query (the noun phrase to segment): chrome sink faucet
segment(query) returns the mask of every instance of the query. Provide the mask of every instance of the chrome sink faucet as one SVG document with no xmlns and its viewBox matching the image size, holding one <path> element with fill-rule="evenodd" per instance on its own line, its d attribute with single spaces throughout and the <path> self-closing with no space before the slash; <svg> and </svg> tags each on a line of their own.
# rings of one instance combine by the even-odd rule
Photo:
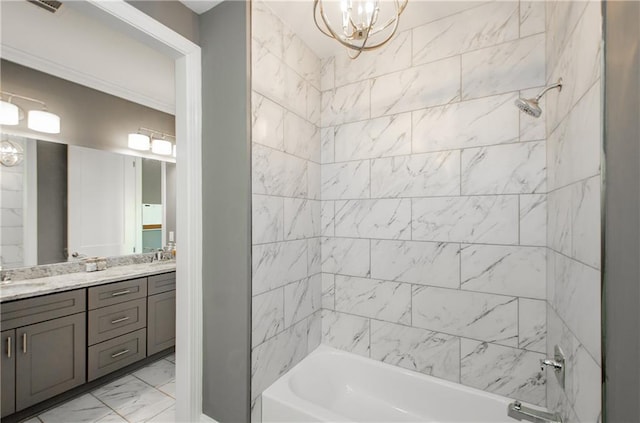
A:
<svg viewBox="0 0 640 423">
<path fill-rule="evenodd" d="M 535 423 L 562 423 L 562 419 L 559 413 L 552 413 L 534 409 L 529 407 L 523 406 L 520 401 L 516 401 L 508 405 L 508 416 L 520 421 L 525 420 Z"/>
</svg>

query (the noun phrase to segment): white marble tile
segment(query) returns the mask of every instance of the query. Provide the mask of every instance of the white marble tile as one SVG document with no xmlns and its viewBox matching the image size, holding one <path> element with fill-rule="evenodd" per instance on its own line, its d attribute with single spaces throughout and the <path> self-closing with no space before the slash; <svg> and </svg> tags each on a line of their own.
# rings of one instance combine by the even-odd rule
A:
<svg viewBox="0 0 640 423">
<path fill-rule="evenodd" d="M 411 200 L 405 199 L 383 199 L 379 200 L 358 200 L 336 201 L 335 210 L 335 230 L 336 236 L 368 238 L 399 239 L 409 239 L 411 235 Z"/>
<path fill-rule="evenodd" d="M 300 199 L 284 198 L 284 236 L 285 240 L 290 240 L 306 238 L 314 236 L 312 220 L 312 209 L 315 202 L 319 208 L 320 201 Z"/>
<path fill-rule="evenodd" d="M 260 50 L 255 49 L 252 53 L 252 89 L 258 93 L 267 97 L 275 102 L 282 104 L 285 96 L 285 89 L 286 67 L 282 61 L 272 53 L 266 49 Z"/>
<path fill-rule="evenodd" d="M 411 153 L 411 113 L 404 113 L 342 125 L 335 128 L 335 161 L 359 160 L 373 158 L 393 156 Z"/>
<path fill-rule="evenodd" d="M 547 238 L 547 198 L 546 194 L 529 194 L 525 195 L 520 195 L 520 245 L 545 246 Z"/>
<path fill-rule="evenodd" d="M 546 299 L 546 248 L 540 247 L 498 246 L 488 245 L 463 245 L 461 252 L 461 289 L 475 291 L 540 299 Z"/>
<path fill-rule="evenodd" d="M 176 420 L 176 414 L 175 405 L 168 408 L 147 421 L 149 423 L 174 423 Z"/>
<path fill-rule="evenodd" d="M 383 281 L 347 276 L 335 275 L 335 303 L 336 311 L 345 312 L 386 321 L 405 324 L 411 324 L 411 284 Z"/>
<path fill-rule="evenodd" d="M 451 151 L 376 159 L 371 161 L 371 198 L 408 197 L 446 196 L 455 195 L 460 195 L 460 151 Z"/>
<path fill-rule="evenodd" d="M 519 209 L 517 196 L 475 196 L 465 197 L 412 199 L 412 236 L 414 240 L 453 242 L 516 244 L 518 240 L 518 227 Z"/>
<path fill-rule="evenodd" d="M 576 106 L 565 120 L 549 135 L 547 151 L 549 190 L 560 188 L 569 184 L 595 175 L 600 172 L 601 158 L 601 132 L 600 83 L 594 85 L 594 86 Z"/>
<path fill-rule="evenodd" d="M 568 43 L 571 35 L 575 29 L 589 2 L 572 2 L 557 1 L 549 4 L 546 8 L 547 17 L 546 22 L 547 26 L 546 37 L 547 65 L 547 75 L 551 75 L 552 72 L 556 67 L 561 55 Z"/>
<path fill-rule="evenodd" d="M 257 144 L 253 144 L 252 155 L 252 189 L 254 194 L 262 194 L 292 197 L 306 197 L 308 188 L 307 181 L 307 164 L 305 160 Z"/>
<path fill-rule="evenodd" d="M 308 344 L 307 346 L 308 354 L 312 352 L 321 344 L 322 340 L 322 325 L 321 310 L 318 310 L 311 315 L 307 320 L 308 324 L 307 331 L 307 340 Z"/>
<path fill-rule="evenodd" d="M 252 347 L 258 345 L 280 332 L 284 329 L 284 288 L 280 288 L 252 297 Z"/>
<path fill-rule="evenodd" d="M 571 207 L 572 193 L 572 187 L 570 186 L 549 193 L 547 197 L 548 218 L 547 237 L 549 247 L 557 251 L 567 255 L 571 255 L 572 249 L 572 219 L 573 215 Z"/>
<path fill-rule="evenodd" d="M 165 360 L 159 360 L 132 373 L 135 377 L 152 386 L 157 387 L 172 381 L 175 380 L 175 364 L 169 362 Z"/>
<path fill-rule="evenodd" d="M 284 62 L 304 79 L 317 89 L 320 89 L 320 60 L 307 45 L 305 45 L 301 38 L 285 27 L 283 34 Z"/>
<path fill-rule="evenodd" d="M 3 227 L 22 227 L 23 221 L 23 211 L 21 207 L 17 209 L 12 209 L 4 207 L 0 210 L 0 220 Z"/>
<path fill-rule="evenodd" d="M 446 104 L 460 99 L 460 57 L 455 57 L 411 68 L 376 78 L 372 80 L 371 89 L 371 117 L 376 117 L 421 109 L 427 107 Z"/>
<path fill-rule="evenodd" d="M 271 10 L 267 5 L 265 1 L 259 0 L 251 3 L 252 7 L 251 31 L 252 39 L 258 46 L 269 50 L 278 57 L 283 58 L 283 24 L 281 20 L 275 16 Z"/>
<path fill-rule="evenodd" d="M 545 379 L 540 371 L 539 360 L 545 358 L 543 354 L 465 339 L 461 339 L 461 384 L 474 387 L 513 399 L 517 399 L 538 405 L 545 405 Z"/>
<path fill-rule="evenodd" d="M 260 394 L 259 396 L 251 401 L 251 405 L 250 418 L 251 423 L 262 423 L 262 397 Z"/>
<path fill-rule="evenodd" d="M 306 116 L 307 120 L 317 126 L 320 126 L 321 122 L 322 99 L 322 95 L 319 90 L 312 86 L 307 86 L 307 112 Z"/>
<path fill-rule="evenodd" d="M 468 53 L 462 55 L 462 99 L 468 99 L 475 98 L 544 85 L 545 79 L 545 52 L 544 33 Z"/>
<path fill-rule="evenodd" d="M 3 169 L 2 173 L 0 173 L 0 189 L 3 191 L 23 191 L 23 174 L 16 172 L 8 172 Z"/>
<path fill-rule="evenodd" d="M 335 88 L 335 56 L 330 57 L 321 59 L 321 91 L 324 91 Z"/>
<path fill-rule="evenodd" d="M 252 91 L 252 141 L 279 150 L 284 150 L 284 121 L 283 108 L 277 104 L 257 93 Z"/>
<path fill-rule="evenodd" d="M 599 269 L 601 260 L 601 176 L 596 176 L 585 181 L 572 185 L 572 252 L 571 256 L 582 262 Z"/>
<path fill-rule="evenodd" d="M 332 90 L 322 92 L 322 114 L 321 121 L 323 127 L 331 126 L 370 118 L 370 93 L 369 80 L 343 86 Z"/>
<path fill-rule="evenodd" d="M 430 23 L 413 29 L 413 63 L 418 64 L 430 62 L 443 58 L 460 54 L 468 51 L 491 46 L 518 38 L 519 32 L 519 23 L 518 2 L 492 2 Z"/>
<path fill-rule="evenodd" d="M 132 376 L 127 376 L 95 390 L 93 394 L 101 401 L 131 422 L 144 421 L 154 416 L 174 404 L 175 400 L 161 392 L 151 387 L 140 380 Z"/>
<path fill-rule="evenodd" d="M 516 98 L 516 94 L 504 94 L 454 103 L 445 106 L 429 108 L 412 112 L 413 131 L 412 148 L 413 153 L 437 151 L 510 143 L 518 141 L 519 131 L 519 112 L 513 103 Z"/>
<path fill-rule="evenodd" d="M 322 309 L 335 310 L 335 275 L 330 273 L 322 273 Z"/>
<path fill-rule="evenodd" d="M 285 65 L 284 66 L 284 95 L 281 104 L 291 111 L 301 116 L 306 116 L 307 110 L 307 91 L 309 84 L 291 68 Z"/>
<path fill-rule="evenodd" d="M 412 321 L 413 326 L 454 335 L 473 338 L 509 346 L 517 346 L 517 298 L 499 295 L 495 295 L 432 287 L 413 286 Z"/>
<path fill-rule="evenodd" d="M 556 81 L 561 77 L 565 78 L 562 91 L 553 90 L 548 93 L 546 103 L 548 112 L 547 117 L 547 124 L 548 130 L 552 130 L 572 108 L 596 82 L 601 77 L 602 59 L 602 15 L 600 2 L 594 1 L 580 3 L 587 3 L 584 13 L 580 19 L 568 43 L 560 56 L 556 65 L 547 72 L 547 82 Z M 599 105 L 600 88 L 597 92 Z"/>
<path fill-rule="evenodd" d="M 111 412 L 111 413 L 104 417 L 96 421 L 96 423 L 128 423 L 128 421 L 121 416 L 115 412 Z M 172 423 L 176 420 L 174 419 L 170 420 L 166 421 Z M 168 410 L 173 408 L 175 406 L 173 406 L 166 410 Z M 162 414 L 165 412 L 161 413 Z"/>
<path fill-rule="evenodd" d="M 371 358 L 411 370 L 459 383 L 460 367 L 460 342 L 459 338 L 422 329 L 373 320 L 371 320 Z"/>
<path fill-rule="evenodd" d="M 556 254 L 554 260 L 555 276 L 554 291 L 552 299 L 554 309 L 558 311 L 559 315 L 591 355 L 595 358 L 601 357 L 601 291 L 600 272 L 590 267 L 562 255 Z"/>
<path fill-rule="evenodd" d="M 289 112 L 285 112 L 284 117 L 284 151 L 299 157 L 319 163 L 320 161 L 320 131 L 318 127 L 294 113 Z"/>
<path fill-rule="evenodd" d="M 356 60 L 350 59 L 347 54 L 339 54 L 335 56 L 335 85 L 340 86 L 405 69 L 411 66 L 411 31 L 406 31 L 396 34 L 389 43 L 379 49 L 373 50 L 360 55 Z"/>
<path fill-rule="evenodd" d="M 284 285 L 288 283 L 302 279 L 307 276 L 307 240 L 302 240 L 281 242 L 277 243 L 260 245 L 252 247 L 252 267 L 253 295 L 258 294 Z"/>
<path fill-rule="evenodd" d="M 321 195 L 324 200 L 352 199 L 369 198 L 370 194 L 370 160 L 357 161 L 340 163 L 323 164 L 321 172 Z"/>
<path fill-rule="evenodd" d="M 332 126 L 327 128 L 321 128 L 321 163 L 324 164 L 331 163 L 335 161 L 335 130 Z"/>
<path fill-rule="evenodd" d="M 546 137 L 546 115 L 543 113 L 547 110 L 545 97 L 543 97 L 539 100 L 539 104 L 543 112 L 542 116 L 537 118 L 521 112 L 518 113 L 520 125 L 520 141 L 531 141 L 544 140 Z M 523 90 L 520 91 L 520 98 L 535 98 L 542 91 L 544 87 L 538 87 L 533 89 Z"/>
<path fill-rule="evenodd" d="M 371 274 L 372 278 L 394 281 L 398 281 L 424 285 L 456 288 L 460 287 L 460 244 L 433 243 L 427 242 L 376 240 L 371 240 Z"/>
<path fill-rule="evenodd" d="M 175 379 L 157 387 L 157 389 L 175 399 L 176 397 L 176 384 Z"/>
<path fill-rule="evenodd" d="M 546 192 L 546 155 L 545 142 L 529 142 L 505 145 L 466 149 L 462 151 L 461 160 L 462 176 L 461 189 L 463 195 L 504 194 L 521 194 Z"/>
<path fill-rule="evenodd" d="M 258 244 L 283 240 L 284 234 L 284 209 L 283 198 L 279 197 L 266 196 L 262 195 L 253 195 L 252 208 L 252 240 L 253 244 Z"/>
<path fill-rule="evenodd" d="M 524 0 L 520 2 L 520 37 L 524 37 L 546 31 L 545 30 L 545 1 L 535 1 L 537 0 L 527 1 Z"/>
<path fill-rule="evenodd" d="M 519 335 L 519 348 L 542 353 L 546 353 L 546 311 L 547 303 L 543 300 L 535 300 L 519 298 L 519 327 L 518 331 Z"/>
<path fill-rule="evenodd" d="M 338 349 L 368 357 L 370 353 L 370 320 L 366 318 L 351 315 L 328 310 L 322 310 L 322 343 Z"/>
<path fill-rule="evenodd" d="M 308 161 L 307 164 L 307 198 L 314 200 L 321 200 L 321 165 L 312 161 Z"/>
<path fill-rule="evenodd" d="M 42 423 L 42 422 L 41 418 L 40 420 L 37 416 L 23 422 L 24 423 Z"/>
<path fill-rule="evenodd" d="M 172 353 L 165 357 L 166 360 L 171 362 L 175 364 L 176 358 L 175 353 Z"/>
<path fill-rule="evenodd" d="M 321 272 L 321 237 L 316 237 L 307 239 L 308 249 L 308 270 L 307 275 L 311 276 Z"/>
<path fill-rule="evenodd" d="M 307 352 L 307 322 L 303 320 L 299 323 L 291 327 L 253 349 L 251 356 L 252 361 L 251 374 L 251 398 L 254 399 L 283 374 L 294 366 L 306 356 Z"/>
<path fill-rule="evenodd" d="M 39 415 L 40 420 L 45 423 L 66 423 L 70 422 L 79 423 L 83 422 L 92 423 L 112 413 L 112 410 L 91 394 L 85 394 L 81 396 L 43 413 Z"/>
<path fill-rule="evenodd" d="M 602 406 L 601 396 L 602 376 L 602 369 L 582 346 L 577 351 L 575 358 L 574 367 L 572 374 L 573 380 L 573 392 L 569 394 L 569 401 L 573 403 L 575 411 L 580 420 L 584 422 L 598 421 Z"/>
<path fill-rule="evenodd" d="M 285 327 L 288 327 L 308 317 L 321 308 L 322 285 L 321 274 L 316 275 L 284 286 L 284 317 Z"/>
<path fill-rule="evenodd" d="M 366 277 L 370 275 L 370 240 L 366 239 L 344 238 L 335 238 L 324 238 L 322 241 L 322 272 L 327 273 L 337 273 L 345 275 L 358 276 Z"/>
<path fill-rule="evenodd" d="M 334 229 L 335 205 L 335 201 L 321 201 L 321 236 L 334 236 L 335 232 Z"/>
</svg>

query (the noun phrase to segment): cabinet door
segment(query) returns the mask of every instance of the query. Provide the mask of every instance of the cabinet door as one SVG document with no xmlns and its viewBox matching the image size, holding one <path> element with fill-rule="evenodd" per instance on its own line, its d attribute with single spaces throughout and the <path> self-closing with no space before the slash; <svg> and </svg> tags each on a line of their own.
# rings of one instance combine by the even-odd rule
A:
<svg viewBox="0 0 640 423">
<path fill-rule="evenodd" d="M 15 329 L 18 339 L 16 361 L 16 410 L 19 411 L 82 384 L 86 381 L 86 312 L 73 315 Z"/>
<path fill-rule="evenodd" d="M 175 345 L 175 328 L 176 314 L 175 291 L 171 291 L 147 297 L 149 298 L 147 307 L 148 311 L 147 336 L 147 355 L 151 355 Z"/>
<path fill-rule="evenodd" d="M 0 388 L 1 402 L 1 406 L 0 413 L 1 417 L 11 414 L 15 411 L 15 329 L 1 332 L 1 350 L 2 356 L 0 362 L 1 384 Z"/>
</svg>

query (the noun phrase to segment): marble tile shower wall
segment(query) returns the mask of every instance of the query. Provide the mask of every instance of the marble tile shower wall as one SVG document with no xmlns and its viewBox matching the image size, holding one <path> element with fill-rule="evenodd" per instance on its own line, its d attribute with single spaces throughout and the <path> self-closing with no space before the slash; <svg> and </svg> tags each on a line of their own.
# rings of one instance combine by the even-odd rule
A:
<svg viewBox="0 0 640 423">
<path fill-rule="evenodd" d="M 252 1 L 252 8 L 252 220 L 252 271 L 252 421 L 261 421 L 260 393 L 319 345 L 321 339 L 320 182 L 320 61 L 309 48 L 278 19 L 262 1 Z"/>
<path fill-rule="evenodd" d="M 567 357 L 566 387 L 561 389 L 552 373 L 548 371 L 547 398 L 549 408 L 561 411 L 565 422 L 597 422 L 601 409 L 601 350 L 600 217 L 602 126 L 601 115 L 602 21 L 600 1 L 576 2 L 553 1 L 547 3 L 546 19 L 547 39 L 546 45 L 547 81 L 552 82 L 563 76 L 565 83 L 562 92 L 549 92 L 546 104 L 547 117 L 548 209 L 548 264 L 547 289 L 548 309 L 547 318 L 548 332 L 547 355 L 553 356 L 554 345 L 560 345 Z"/>
<path fill-rule="evenodd" d="M 399 34 L 381 50 L 364 54 L 352 62 L 343 53 L 322 62 L 321 198 L 322 270 L 322 343 L 396 365 L 535 404 L 545 405 L 545 381 L 538 364 L 546 350 L 546 148 L 544 119 L 534 119 L 521 114 L 512 102 L 520 95 L 532 96 L 545 82 L 545 7 L 543 2 L 489 2 Z"/>
<path fill-rule="evenodd" d="M 19 267 L 24 265 L 24 238 L 23 233 L 24 229 L 23 218 L 24 211 L 23 204 L 25 172 L 25 162 L 13 167 L 1 166 L 0 173 L 0 230 L 2 234 L 0 241 L 0 265 L 3 267 Z M 11 139 L 22 146 L 26 152 L 26 139 L 17 137 L 12 137 Z"/>
</svg>

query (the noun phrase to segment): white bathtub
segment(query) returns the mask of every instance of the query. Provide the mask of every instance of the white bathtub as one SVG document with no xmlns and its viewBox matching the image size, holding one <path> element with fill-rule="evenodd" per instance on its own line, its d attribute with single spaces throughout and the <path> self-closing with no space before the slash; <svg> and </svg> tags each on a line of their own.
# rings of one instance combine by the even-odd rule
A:
<svg viewBox="0 0 640 423">
<path fill-rule="evenodd" d="M 438 422 L 492 423 L 517 421 L 507 416 L 507 405 L 512 401 L 506 398 L 359 356 L 330 348 L 322 345 L 262 393 L 262 417 L 264 423 L 279 422 Z"/>
</svg>

